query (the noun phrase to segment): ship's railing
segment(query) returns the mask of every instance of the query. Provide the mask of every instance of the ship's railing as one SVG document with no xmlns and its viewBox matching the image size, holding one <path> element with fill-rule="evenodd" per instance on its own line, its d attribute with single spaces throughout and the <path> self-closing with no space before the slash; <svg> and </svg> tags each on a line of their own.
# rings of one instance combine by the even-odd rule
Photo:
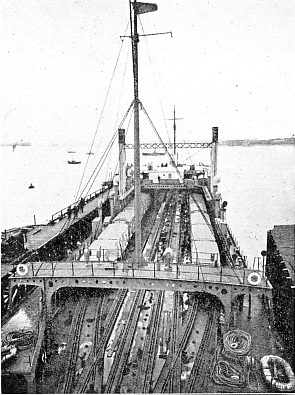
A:
<svg viewBox="0 0 295 395">
<path fill-rule="evenodd" d="M 67 216 L 67 213 L 69 208 L 72 210 L 76 209 L 79 204 L 80 201 L 77 201 L 60 210 L 52 215 L 52 218 L 50 222 L 54 222 L 63 218 Z M 93 192 L 88 195 L 84 198 L 85 204 L 92 200 L 96 198 L 110 187 L 106 186 L 100 189 Z"/>
<path fill-rule="evenodd" d="M 226 266 L 213 267 L 206 265 L 170 265 L 160 262 L 145 262 L 144 266 L 139 267 L 134 263 L 127 261 L 116 261 L 107 263 L 100 263 L 96 261 L 83 262 L 79 261 L 63 262 L 37 262 L 28 264 L 29 271 L 27 276 L 23 277 L 24 281 L 28 276 L 35 278 L 73 278 L 80 279 L 92 277 L 98 278 L 109 277 L 124 277 L 165 279 L 170 280 L 176 279 L 182 281 L 198 281 L 204 283 L 216 283 L 254 286 L 260 284 L 268 288 L 272 288 L 260 271 L 255 271 L 243 268 L 233 268 Z M 250 283 L 248 278 L 251 273 L 257 273 L 260 277 L 260 282 L 254 285 Z M 14 273 L 13 278 L 17 275 Z"/>
<path fill-rule="evenodd" d="M 246 265 L 248 266 L 247 259 L 247 257 L 240 248 L 238 241 L 235 236 L 232 230 L 227 223 L 227 229 L 230 236 L 234 242 L 237 247 L 237 249 L 239 252 L 239 256 L 243 259 L 244 259 Z"/>
</svg>

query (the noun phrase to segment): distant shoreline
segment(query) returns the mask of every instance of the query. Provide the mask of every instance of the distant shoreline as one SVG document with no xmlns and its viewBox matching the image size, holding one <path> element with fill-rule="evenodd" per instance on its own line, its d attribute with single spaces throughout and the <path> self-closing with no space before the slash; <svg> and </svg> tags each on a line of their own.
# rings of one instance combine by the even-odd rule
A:
<svg viewBox="0 0 295 395">
<path fill-rule="evenodd" d="M 291 138 L 286 138 L 266 139 L 251 139 L 231 140 L 224 140 L 219 142 L 220 145 L 231 146 L 251 146 L 272 145 L 294 145 L 295 147 L 295 137 L 289 137 Z"/>
</svg>

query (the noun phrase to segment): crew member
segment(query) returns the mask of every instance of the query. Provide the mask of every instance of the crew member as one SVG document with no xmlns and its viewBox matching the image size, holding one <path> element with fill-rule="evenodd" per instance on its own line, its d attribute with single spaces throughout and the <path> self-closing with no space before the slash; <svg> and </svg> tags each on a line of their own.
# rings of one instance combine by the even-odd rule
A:
<svg viewBox="0 0 295 395">
<path fill-rule="evenodd" d="M 82 213 L 83 213 L 83 209 L 84 207 L 85 201 L 83 197 L 81 197 L 81 199 L 79 203 L 79 207 L 80 207 Z"/>
<path fill-rule="evenodd" d="M 71 206 L 69 206 L 67 210 L 68 219 L 70 219 L 72 212 Z"/>
</svg>

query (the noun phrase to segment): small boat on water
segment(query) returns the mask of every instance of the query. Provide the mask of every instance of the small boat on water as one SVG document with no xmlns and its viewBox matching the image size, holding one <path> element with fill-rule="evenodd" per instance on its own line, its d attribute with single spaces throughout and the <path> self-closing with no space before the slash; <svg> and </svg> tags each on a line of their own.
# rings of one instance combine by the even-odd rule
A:
<svg viewBox="0 0 295 395">
<path fill-rule="evenodd" d="M 68 153 L 72 153 L 72 155 L 71 160 L 68 160 L 68 164 L 80 164 L 81 162 L 82 161 L 78 161 L 73 159 L 73 154 L 76 152 L 74 151 L 68 151 Z"/>
<path fill-rule="evenodd" d="M 79 164 L 82 162 L 80 161 L 70 160 L 72 161 L 68 161 L 68 164 Z"/>
<path fill-rule="evenodd" d="M 295 377 L 291 367 L 284 359 L 278 356 L 271 355 L 267 355 L 261 358 L 261 364 L 264 377 L 267 383 L 274 389 L 279 392 L 294 392 L 295 386 Z"/>
<path fill-rule="evenodd" d="M 31 183 L 29 187 L 27 188 L 31 189 L 34 189 L 36 187 Z"/>
<path fill-rule="evenodd" d="M 159 152 L 155 151 L 151 153 L 147 152 L 143 152 L 142 155 L 147 156 L 161 156 L 166 155 L 165 152 Z"/>
</svg>

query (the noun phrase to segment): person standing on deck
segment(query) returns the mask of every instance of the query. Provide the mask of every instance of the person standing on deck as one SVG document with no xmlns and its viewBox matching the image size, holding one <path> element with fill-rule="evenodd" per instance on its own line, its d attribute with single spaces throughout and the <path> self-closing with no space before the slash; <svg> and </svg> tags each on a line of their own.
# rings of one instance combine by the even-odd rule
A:
<svg viewBox="0 0 295 395">
<path fill-rule="evenodd" d="M 70 205 L 67 210 L 67 215 L 69 220 L 71 218 L 72 210 Z"/>
<path fill-rule="evenodd" d="M 83 213 L 84 203 L 85 205 L 85 201 L 82 196 L 81 199 L 79 203 L 79 207 L 80 207 L 82 213 Z"/>
<path fill-rule="evenodd" d="M 87 267 L 88 265 L 90 253 L 89 249 L 87 248 L 84 249 L 84 253 L 85 263 Z"/>
<path fill-rule="evenodd" d="M 172 270 L 172 268 L 171 264 L 173 260 L 173 252 L 172 248 L 168 247 L 167 247 L 164 252 L 163 255 L 164 262 L 166 263 L 166 270 Z"/>
<path fill-rule="evenodd" d="M 79 208 L 76 204 L 73 208 L 74 219 L 75 218 L 77 218 L 78 214 Z"/>
</svg>

